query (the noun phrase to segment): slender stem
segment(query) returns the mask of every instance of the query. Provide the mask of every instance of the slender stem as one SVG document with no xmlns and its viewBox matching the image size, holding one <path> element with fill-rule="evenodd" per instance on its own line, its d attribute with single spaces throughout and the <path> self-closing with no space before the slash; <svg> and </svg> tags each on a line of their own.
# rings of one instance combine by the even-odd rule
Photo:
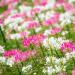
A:
<svg viewBox="0 0 75 75">
<path fill-rule="evenodd" d="M 56 49 L 55 50 L 55 51 L 58 57 L 60 58 L 60 57 Z"/>
<path fill-rule="evenodd" d="M 0 63 L 0 64 L 2 71 L 2 75 L 4 74 L 5 70 L 5 69 L 2 63 Z"/>
<path fill-rule="evenodd" d="M 22 75 L 22 73 L 18 65 L 16 65 L 17 69 L 19 73 L 19 75 Z"/>
<path fill-rule="evenodd" d="M 40 43 L 40 48 L 43 56 L 45 57 L 45 56 L 42 45 Z"/>
<path fill-rule="evenodd" d="M 15 39 L 16 43 L 17 49 L 20 49 L 19 43 L 18 43 L 17 39 Z"/>
<path fill-rule="evenodd" d="M 7 46 L 6 43 L 6 39 L 1 27 L 0 25 L 0 32 L 2 36 L 2 37 L 5 47 Z"/>
</svg>

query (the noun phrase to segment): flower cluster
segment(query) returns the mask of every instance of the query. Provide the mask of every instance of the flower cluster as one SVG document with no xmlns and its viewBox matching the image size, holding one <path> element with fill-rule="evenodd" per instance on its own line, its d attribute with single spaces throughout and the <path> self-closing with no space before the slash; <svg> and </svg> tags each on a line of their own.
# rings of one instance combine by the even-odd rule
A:
<svg viewBox="0 0 75 75">
<path fill-rule="evenodd" d="M 0 69 L 1 75 L 10 75 L 8 74 L 15 75 L 75 75 L 75 0 L 0 0 L 0 64 Z M 9 69 L 12 72 L 8 72 Z"/>
</svg>

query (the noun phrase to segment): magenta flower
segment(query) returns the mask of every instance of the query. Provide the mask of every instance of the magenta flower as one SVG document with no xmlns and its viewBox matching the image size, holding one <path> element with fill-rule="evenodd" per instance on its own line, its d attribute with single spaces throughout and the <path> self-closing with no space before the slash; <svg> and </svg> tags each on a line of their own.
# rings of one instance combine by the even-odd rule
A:
<svg viewBox="0 0 75 75">
<path fill-rule="evenodd" d="M 75 10 L 75 8 L 72 4 L 65 2 L 63 5 L 65 10 L 67 11 L 71 11 Z"/>
<path fill-rule="evenodd" d="M 35 55 L 36 53 L 36 51 L 34 50 L 30 51 L 32 50 L 28 50 L 24 52 L 23 51 L 21 57 L 21 61 L 25 61 L 29 58 Z"/>
<path fill-rule="evenodd" d="M 0 19 L 0 26 L 3 25 L 3 21 L 4 20 Z"/>
<path fill-rule="evenodd" d="M 12 3 L 16 3 L 20 1 L 18 0 L 1 0 L 0 2 L 0 6 L 10 5 Z"/>
<path fill-rule="evenodd" d="M 23 40 L 23 44 L 26 48 L 27 47 L 30 45 L 30 38 L 26 38 Z"/>
<path fill-rule="evenodd" d="M 26 48 L 27 47 L 31 44 L 33 44 L 37 46 L 42 42 L 45 37 L 44 35 L 35 35 L 31 36 L 23 40 L 23 44 Z"/>
<path fill-rule="evenodd" d="M 47 0 L 41 0 L 41 5 L 45 6 L 47 4 Z"/>
<path fill-rule="evenodd" d="M 28 23 L 28 27 L 27 28 L 29 29 L 37 27 L 39 24 L 38 22 L 32 21 Z"/>
<path fill-rule="evenodd" d="M 21 51 L 16 49 L 12 49 L 12 50 L 5 51 L 3 55 L 3 56 L 8 57 L 14 56 L 15 55 L 21 53 Z"/>
<path fill-rule="evenodd" d="M 74 51 L 75 49 L 75 45 L 71 42 L 64 42 L 61 46 L 61 50 L 64 50 L 62 51 L 67 50 Z"/>
<path fill-rule="evenodd" d="M 46 20 L 44 23 L 44 25 L 48 25 L 47 26 L 55 24 L 58 22 L 60 15 L 59 13 L 55 13 L 51 18 Z"/>
<path fill-rule="evenodd" d="M 23 52 L 19 50 L 13 49 L 14 50 L 5 51 L 3 55 L 3 56 L 7 58 L 12 57 L 14 58 L 14 62 L 18 62 L 16 63 L 20 62 L 25 61 L 29 58 L 31 57 L 29 56 L 34 56 L 36 53 L 36 51 L 32 50 L 33 51 L 29 50 L 28 50 L 24 52 Z"/>
<path fill-rule="evenodd" d="M 54 28 L 51 30 L 51 34 L 54 35 L 60 32 L 61 32 L 62 29 L 60 28 Z"/>
<path fill-rule="evenodd" d="M 36 8 L 31 9 L 29 13 L 30 13 L 31 16 L 34 16 L 42 10 L 38 7 L 34 7 Z"/>
<path fill-rule="evenodd" d="M 7 4 L 18 2 L 20 1 L 18 0 L 4 0 L 4 3 Z"/>
</svg>

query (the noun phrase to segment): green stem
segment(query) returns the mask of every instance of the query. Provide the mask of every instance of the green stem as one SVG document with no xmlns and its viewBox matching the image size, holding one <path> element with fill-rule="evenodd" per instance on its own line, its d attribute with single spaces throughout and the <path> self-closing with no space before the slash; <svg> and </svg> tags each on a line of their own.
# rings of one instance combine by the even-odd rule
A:
<svg viewBox="0 0 75 75">
<path fill-rule="evenodd" d="M 22 75 L 22 73 L 18 65 L 16 65 L 17 69 L 19 73 L 19 75 Z"/>
<path fill-rule="evenodd" d="M 16 43 L 17 49 L 20 49 L 19 43 L 18 43 L 17 39 L 15 39 Z"/>
<path fill-rule="evenodd" d="M 6 39 L 1 27 L 0 25 L 0 32 L 2 36 L 2 37 L 5 47 L 7 46 L 6 43 Z"/>
<path fill-rule="evenodd" d="M 43 52 L 44 49 L 40 43 L 40 47 L 43 57 L 45 57 L 44 50 Z"/>
<path fill-rule="evenodd" d="M 55 50 L 55 51 L 58 57 L 60 58 L 60 57 L 56 49 Z"/>
</svg>

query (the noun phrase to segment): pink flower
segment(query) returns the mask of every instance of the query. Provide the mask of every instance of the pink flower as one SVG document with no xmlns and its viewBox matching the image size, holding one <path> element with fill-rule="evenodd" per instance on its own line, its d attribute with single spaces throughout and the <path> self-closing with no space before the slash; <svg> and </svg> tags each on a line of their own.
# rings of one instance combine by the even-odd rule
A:
<svg viewBox="0 0 75 75">
<path fill-rule="evenodd" d="M 74 51 L 75 49 L 75 45 L 71 42 L 64 42 L 61 46 L 61 48 L 63 51 L 67 49 L 67 50 L 72 51 Z"/>
<path fill-rule="evenodd" d="M 19 13 L 15 14 L 12 16 L 11 17 L 11 18 L 15 18 L 22 17 L 21 14 L 17 14 Z"/>
<path fill-rule="evenodd" d="M 58 22 L 59 18 L 60 15 L 57 13 L 55 13 L 51 18 L 46 20 L 44 23 L 44 25 L 48 25 L 46 26 L 52 25 Z"/>
<path fill-rule="evenodd" d="M 30 51 L 32 50 L 28 50 L 22 53 L 21 61 L 25 61 L 26 60 L 32 56 L 33 56 L 37 53 L 36 52 L 35 50 Z"/>
<path fill-rule="evenodd" d="M 34 2 L 33 1 L 34 5 L 39 5 L 39 0 L 33 0 Z"/>
<path fill-rule="evenodd" d="M 29 56 L 33 56 L 37 53 L 36 52 L 35 50 L 28 50 L 24 52 L 20 51 L 21 50 L 11 49 L 13 50 L 5 51 L 3 55 L 3 56 L 7 58 L 12 57 L 14 58 L 14 62 L 16 62 L 16 63 L 25 61 L 29 58 L 31 57 Z"/>
<path fill-rule="evenodd" d="M 23 38 L 28 36 L 28 32 L 20 32 L 20 36 Z"/>
<path fill-rule="evenodd" d="M 21 53 L 21 51 L 16 49 L 12 49 L 12 50 L 5 51 L 3 55 L 3 56 L 8 57 L 14 56 L 15 55 Z"/>
<path fill-rule="evenodd" d="M 31 16 L 34 16 L 41 11 L 39 7 L 34 7 L 36 8 L 31 9 L 31 11 L 29 12 Z"/>
<path fill-rule="evenodd" d="M 65 2 L 63 5 L 65 10 L 67 11 L 71 11 L 75 10 L 74 6 L 72 4 Z"/>
<path fill-rule="evenodd" d="M 35 21 L 32 21 L 28 23 L 28 27 L 27 28 L 29 29 L 37 27 L 39 24 L 39 23 Z"/>
<path fill-rule="evenodd" d="M 1 6 L 10 5 L 8 4 L 19 2 L 19 0 L 1 0 L 0 2 L 0 6 Z"/>
<path fill-rule="evenodd" d="M 51 30 L 51 34 L 54 35 L 60 32 L 61 32 L 61 28 L 54 28 Z"/>
<path fill-rule="evenodd" d="M 3 25 L 3 21 L 4 20 L 0 19 L 0 26 Z"/>
<path fill-rule="evenodd" d="M 5 4 L 6 3 L 2 0 L 0 2 L 0 7 L 4 6 Z"/>
<path fill-rule="evenodd" d="M 12 3 L 19 2 L 19 0 L 4 0 L 5 3 L 8 4 Z"/>
<path fill-rule="evenodd" d="M 27 47 L 31 44 L 33 44 L 37 46 L 40 44 L 45 37 L 44 35 L 35 35 L 31 36 L 23 40 L 23 44 L 26 48 Z"/>
<path fill-rule="evenodd" d="M 72 70 L 72 75 L 75 75 L 75 69 Z"/>
<path fill-rule="evenodd" d="M 11 9 L 7 9 L 7 10 L 3 12 L 0 16 L 4 17 L 4 18 L 8 16 L 9 13 L 10 15 Z"/>
<path fill-rule="evenodd" d="M 45 6 L 47 4 L 47 0 L 41 0 L 41 5 Z"/>
<path fill-rule="evenodd" d="M 23 44 L 26 48 L 27 47 L 30 45 L 30 38 L 26 38 L 23 40 Z"/>
</svg>

